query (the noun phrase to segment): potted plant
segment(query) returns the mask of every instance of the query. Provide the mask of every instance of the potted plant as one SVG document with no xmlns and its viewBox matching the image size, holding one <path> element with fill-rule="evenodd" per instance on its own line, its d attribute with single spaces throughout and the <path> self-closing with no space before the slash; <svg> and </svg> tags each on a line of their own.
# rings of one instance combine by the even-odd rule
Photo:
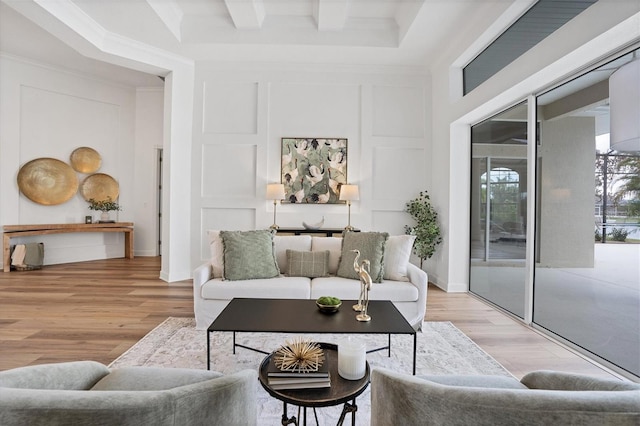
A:
<svg viewBox="0 0 640 426">
<path fill-rule="evenodd" d="M 424 260 L 430 258 L 435 252 L 438 245 L 442 242 L 441 231 L 437 220 L 438 216 L 430 201 L 430 197 L 426 191 L 419 193 L 418 197 L 408 202 L 405 211 L 409 213 L 415 221 L 417 225 L 413 226 L 405 225 L 405 233 L 409 235 L 414 235 L 416 238 L 413 249 L 413 253 L 420 258 L 420 267 L 422 268 Z"/>
<path fill-rule="evenodd" d="M 111 199 L 112 198 L 108 196 L 106 200 L 96 200 L 92 198 L 88 200 L 90 210 L 98 211 L 102 211 L 101 217 L 99 222 L 110 222 L 109 211 L 117 211 L 121 210 L 121 206 L 116 202 Z"/>
</svg>

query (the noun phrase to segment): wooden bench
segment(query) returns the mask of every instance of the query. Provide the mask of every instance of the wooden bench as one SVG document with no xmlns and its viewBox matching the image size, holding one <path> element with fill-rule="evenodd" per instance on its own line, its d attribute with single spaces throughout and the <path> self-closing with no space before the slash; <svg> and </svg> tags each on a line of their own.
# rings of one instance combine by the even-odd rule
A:
<svg viewBox="0 0 640 426">
<path fill-rule="evenodd" d="M 134 258 L 134 252 L 133 247 L 134 243 L 133 222 L 116 222 L 114 223 L 96 223 L 88 224 L 84 223 L 68 224 L 48 224 L 26 225 L 5 225 L 3 235 L 3 262 L 4 272 L 10 272 L 11 262 L 11 249 L 10 240 L 14 237 L 19 237 L 65 233 L 90 232 L 124 232 L 124 257 L 130 259 Z"/>
</svg>

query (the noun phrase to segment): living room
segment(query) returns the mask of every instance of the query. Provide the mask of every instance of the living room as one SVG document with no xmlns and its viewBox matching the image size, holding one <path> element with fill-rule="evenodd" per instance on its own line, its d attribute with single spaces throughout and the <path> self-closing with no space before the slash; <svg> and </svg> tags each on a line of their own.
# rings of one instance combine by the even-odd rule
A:
<svg viewBox="0 0 640 426">
<path fill-rule="evenodd" d="M 118 220 L 135 222 L 135 257 L 162 255 L 157 274 L 170 284 L 190 280 L 193 269 L 209 257 L 207 229 L 266 229 L 272 223 L 273 205 L 265 199 L 266 184 L 280 181 L 282 137 L 339 137 L 348 139 L 348 181 L 360 186 L 360 199 L 351 206 L 351 220 L 359 229 L 403 234 L 409 219 L 404 210 L 406 202 L 427 189 L 440 215 L 444 241 L 435 256 L 424 264 L 431 283 L 450 294 L 469 291 L 469 192 L 470 126 L 610 55 L 639 41 L 639 2 L 601 0 L 466 96 L 462 96 L 461 67 L 532 2 L 498 2 L 471 6 L 466 2 L 454 2 L 446 8 L 435 1 L 435 9 L 418 11 L 415 26 L 433 28 L 432 41 L 421 45 L 416 28 L 409 23 L 401 48 L 345 47 L 296 45 L 281 50 L 243 38 L 246 45 L 218 45 L 214 59 L 191 47 L 193 58 L 139 44 L 116 44 L 120 27 L 136 27 L 125 19 L 110 18 L 94 28 L 103 40 L 90 42 L 71 12 L 31 2 L 2 1 L 1 112 L 0 225 L 81 222 L 90 212 L 80 195 L 59 206 L 37 205 L 21 195 L 15 179 L 20 166 L 36 158 L 50 157 L 66 161 L 75 147 L 90 146 L 102 155 L 102 170 L 117 179 L 120 188 Z M 45 262 L 50 265 L 122 257 L 122 240 L 118 235 L 48 235 L 45 240 Z M 346 205 L 315 205 L 283 204 L 277 208 L 278 224 L 295 227 L 324 218 L 326 228 L 341 228 L 347 224 Z M 82 51 L 84 71 L 72 70 L 63 64 Z M 122 75 L 119 66 L 145 72 L 128 74 L 128 82 L 110 80 L 109 75 Z M 4 31 L 22 35 L 21 52 L 9 43 Z M 38 44 L 49 47 L 48 56 L 29 57 Z M 51 33 L 65 42 L 51 45 Z M 390 43 L 381 29 L 379 44 Z M 139 41 L 150 41 L 138 27 Z M 443 30 L 448 25 L 465 31 Z"/>
<path fill-rule="evenodd" d="M 70 63 L 74 50 L 60 43 L 39 66 L 17 60 L 15 46 L 5 47 L 3 81 L 7 87 L 3 101 L 15 106 L 20 95 L 18 87 L 39 87 L 61 93 L 67 115 L 50 119 L 62 127 L 61 120 L 74 122 L 67 134 L 21 134 L 17 109 L 8 107 L 5 123 L 10 123 L 3 138 L 3 181 L 14 182 L 15 166 L 45 155 L 65 160 L 80 143 L 69 138 L 92 139 L 91 145 L 104 157 L 103 171 L 116 177 L 122 190 L 120 204 L 125 207 L 117 218 L 136 221 L 136 254 L 158 255 L 157 205 L 158 151 L 163 150 L 166 162 L 163 178 L 167 194 L 162 201 L 163 214 L 172 218 L 162 225 L 163 253 L 162 277 L 168 281 L 185 279 L 206 255 L 205 232 L 214 221 L 218 228 L 239 229 L 266 228 L 271 222 L 272 207 L 264 198 L 267 183 L 279 181 L 281 137 L 346 137 L 349 142 L 348 180 L 360 185 L 361 200 L 353 204 L 353 217 L 359 228 L 401 233 L 406 222 L 404 204 L 421 190 L 428 189 L 440 213 L 446 240 L 436 259 L 428 264 L 431 280 L 447 291 L 467 291 L 467 258 L 454 254 L 468 249 L 467 229 L 449 225 L 467 223 L 466 205 L 469 197 L 459 189 L 466 187 L 466 172 L 457 166 L 468 153 L 464 128 L 549 83 L 634 40 L 634 2 L 619 2 L 618 8 L 609 8 L 606 1 L 594 4 L 566 28 L 562 28 L 488 82 L 462 98 L 450 78 L 449 66 L 463 60 L 475 50 L 474 42 L 490 23 L 517 13 L 504 5 L 479 8 L 487 17 L 474 23 L 442 52 L 431 52 L 433 65 L 426 66 L 420 57 L 407 61 L 392 55 L 405 55 L 405 48 L 379 60 L 382 66 L 360 65 L 341 66 L 297 60 L 279 67 L 273 61 L 201 61 L 188 65 L 196 68 L 187 93 L 163 83 L 157 76 L 138 74 L 124 86 L 108 84 L 105 75 L 117 75 L 117 67 L 85 58 L 85 67 L 95 71 L 103 64 L 99 83 L 50 68 L 55 61 Z M 63 205 L 42 207 L 20 198 L 16 184 L 2 190 L 1 224 L 42 222 L 44 216 L 57 223 L 84 219 L 84 201 L 78 197 Z M 344 226 L 345 209 L 334 206 L 285 206 L 279 208 L 279 219 L 284 225 L 299 226 L 302 220 L 314 221 L 325 215 L 327 227 Z M 33 46 L 44 45 L 49 35 L 3 3 L 6 30 L 18 33 Z M 61 254 L 53 241 L 50 263 L 100 258 L 108 249 L 78 240 L 82 249 L 69 248 Z M 598 19 L 599 27 L 568 41 L 574 27 L 590 28 L 590 19 Z M 106 59 L 106 54 L 82 45 L 75 47 L 91 58 Z M 97 97 L 95 110 L 82 103 L 73 104 L 73 98 Z M 35 110 L 22 120 L 40 121 L 44 112 Z M 162 127 L 164 111 L 172 118 L 170 132 Z M 234 173 L 227 185 L 208 184 Z M 101 120 L 99 132 L 82 123 Z M 35 94 L 31 102 L 44 110 L 44 101 Z M 19 2 L 26 15 L 35 14 L 25 2 Z M 81 110 L 91 118 L 72 121 Z M 213 169 L 209 164 L 220 157 L 226 160 Z M 176 84 L 180 72 L 169 76 L 169 84 Z M 233 104 L 219 101 L 233 92 Z M 172 139 L 176 134 L 178 149 L 171 153 Z M 101 104 L 113 105 L 112 111 L 99 110 Z M 115 109 L 122 122 L 114 129 Z M 169 172 L 175 169 L 192 171 L 190 175 Z M 130 59 L 113 59 L 113 63 L 127 63 Z M 51 93 L 49 102 L 62 102 Z M 626 41 L 618 40 L 617 32 L 623 33 Z M 145 68 L 141 63 L 130 63 L 138 69 Z M 550 63 L 557 68 L 547 75 Z M 183 100 L 171 95 L 178 90 Z"/>
</svg>

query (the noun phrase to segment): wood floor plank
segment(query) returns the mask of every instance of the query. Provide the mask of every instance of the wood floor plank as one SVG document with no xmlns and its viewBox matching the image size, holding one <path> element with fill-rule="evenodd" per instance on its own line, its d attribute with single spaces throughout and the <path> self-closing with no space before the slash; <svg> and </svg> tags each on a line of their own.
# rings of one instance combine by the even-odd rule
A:
<svg viewBox="0 0 640 426">
<path fill-rule="evenodd" d="M 193 317 L 193 292 L 191 280 L 174 283 L 167 283 L 159 279 L 160 257 L 138 257 L 134 259 L 114 259 L 47 266 L 40 270 L 24 272 L 0 273 L 0 370 L 41 363 L 91 359 L 108 364 L 124 352 L 168 317 Z M 428 295 L 426 321 L 450 321 L 518 378 L 535 369 L 551 369 L 584 373 L 604 377 L 612 377 L 608 372 L 472 296 L 461 293 L 447 293 L 430 284 Z"/>
</svg>

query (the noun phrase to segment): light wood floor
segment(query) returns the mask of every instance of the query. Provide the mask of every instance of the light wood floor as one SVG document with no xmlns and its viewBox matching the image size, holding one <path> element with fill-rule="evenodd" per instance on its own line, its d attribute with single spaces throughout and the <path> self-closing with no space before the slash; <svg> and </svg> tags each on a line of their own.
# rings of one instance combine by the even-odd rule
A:
<svg viewBox="0 0 640 426">
<path fill-rule="evenodd" d="M 159 279 L 160 258 L 139 257 L 134 259 L 116 259 L 47 266 L 39 271 L 0 273 L 0 370 L 35 364 L 86 359 L 91 359 L 108 364 L 169 316 L 193 317 L 192 285 L 190 280 L 176 283 L 167 283 Z M 446 293 L 434 286 L 429 287 L 426 321 L 451 321 L 518 378 L 534 369 L 548 369 L 576 372 L 606 377 L 610 374 L 470 295 Z"/>
</svg>

